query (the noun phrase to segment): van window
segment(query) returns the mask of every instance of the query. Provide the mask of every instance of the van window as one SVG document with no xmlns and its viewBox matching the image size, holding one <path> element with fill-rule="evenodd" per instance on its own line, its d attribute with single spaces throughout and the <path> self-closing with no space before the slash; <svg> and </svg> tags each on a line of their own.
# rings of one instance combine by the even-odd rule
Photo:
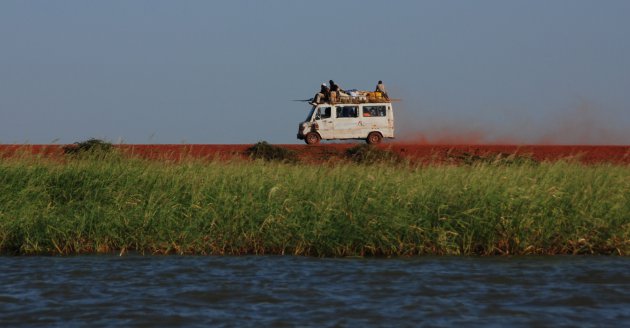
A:
<svg viewBox="0 0 630 328">
<path fill-rule="evenodd" d="M 385 117 L 386 115 L 386 106 L 363 106 L 363 116 L 366 117 Z"/>
<path fill-rule="evenodd" d="M 337 118 L 353 118 L 358 117 L 358 106 L 339 106 L 337 107 L 336 108 L 336 114 Z"/>
<path fill-rule="evenodd" d="M 331 116 L 331 107 L 321 107 L 317 109 L 317 111 L 315 119 L 318 120 L 328 118 L 332 117 Z"/>
</svg>

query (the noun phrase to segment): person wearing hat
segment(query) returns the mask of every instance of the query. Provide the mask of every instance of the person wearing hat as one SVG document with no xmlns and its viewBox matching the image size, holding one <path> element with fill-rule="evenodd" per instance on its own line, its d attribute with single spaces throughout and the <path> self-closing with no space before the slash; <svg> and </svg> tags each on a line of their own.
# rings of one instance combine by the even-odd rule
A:
<svg viewBox="0 0 630 328">
<path fill-rule="evenodd" d="M 385 87 L 382 81 L 380 80 L 379 80 L 375 90 L 375 92 L 379 92 L 382 93 L 383 97 L 387 100 L 389 100 L 389 98 Z"/>
<path fill-rule="evenodd" d="M 327 83 L 322 83 L 320 90 L 320 92 L 316 94 L 311 103 L 312 105 L 316 105 L 320 103 L 321 103 L 322 100 L 328 100 L 330 96 L 330 90 L 326 84 Z"/>
</svg>

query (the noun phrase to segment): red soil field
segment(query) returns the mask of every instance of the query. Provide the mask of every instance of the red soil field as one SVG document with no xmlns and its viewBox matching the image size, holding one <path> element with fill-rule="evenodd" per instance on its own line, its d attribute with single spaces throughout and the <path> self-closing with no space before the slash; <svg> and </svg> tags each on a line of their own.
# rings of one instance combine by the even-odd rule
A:
<svg viewBox="0 0 630 328">
<path fill-rule="evenodd" d="M 568 145 L 451 145 L 400 143 L 385 143 L 377 147 L 395 152 L 414 162 L 435 162 L 440 163 L 457 161 L 458 158 L 474 156 L 490 158 L 494 156 L 514 154 L 518 156 L 525 156 L 538 161 L 554 161 L 563 159 L 576 160 L 586 164 L 601 163 L 630 164 L 630 146 Z M 114 146 L 129 154 L 152 159 L 177 160 L 187 157 L 200 158 L 219 158 L 223 159 L 238 158 L 248 158 L 244 151 L 252 145 L 246 144 L 223 145 L 215 144 L 130 144 Z M 342 157 L 345 150 L 357 145 L 356 143 L 325 143 L 313 146 L 305 145 L 277 145 L 296 151 L 301 160 L 314 163 L 322 162 Z M 28 153 L 37 154 L 48 157 L 57 157 L 62 155 L 64 145 L 0 145 L 0 157 L 4 158 L 14 156 L 21 153 Z"/>
</svg>

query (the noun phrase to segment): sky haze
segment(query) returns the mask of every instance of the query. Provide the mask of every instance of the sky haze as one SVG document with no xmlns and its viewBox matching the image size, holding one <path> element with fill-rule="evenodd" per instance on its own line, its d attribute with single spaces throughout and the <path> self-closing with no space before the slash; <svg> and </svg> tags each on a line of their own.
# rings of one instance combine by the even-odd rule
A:
<svg viewBox="0 0 630 328">
<path fill-rule="evenodd" d="M 311 98 L 322 82 L 333 79 L 344 88 L 373 89 L 379 79 L 385 82 L 392 97 L 403 99 L 396 104 L 397 140 L 433 142 L 630 144 L 630 2 L 626 1 L 541 0 L 523 1 L 317 1 L 317 7 L 313 1 L 19 1 L 7 0 L 0 2 L 0 143 L 71 143 L 93 137 L 127 143 L 253 143 L 262 139 L 274 143 L 301 143 L 295 138 L 298 122 L 304 119 L 309 105 L 291 100 Z"/>
</svg>

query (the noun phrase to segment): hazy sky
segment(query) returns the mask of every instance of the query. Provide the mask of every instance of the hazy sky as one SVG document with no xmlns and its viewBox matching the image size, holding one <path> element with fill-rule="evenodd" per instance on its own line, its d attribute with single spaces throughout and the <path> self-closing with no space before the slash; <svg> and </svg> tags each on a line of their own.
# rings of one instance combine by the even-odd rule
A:
<svg viewBox="0 0 630 328">
<path fill-rule="evenodd" d="M 322 82 L 333 78 L 344 88 L 372 89 L 380 78 L 384 81 L 392 97 L 404 99 L 395 106 L 399 140 L 421 139 L 436 142 L 460 139 L 485 142 L 630 143 L 630 1 L 529 0 L 525 1 L 441 1 L 296 1 L 153 1 L 21 1 L 1 0 L 0 5 L 0 143 L 69 143 L 93 137 L 130 143 L 249 143 L 264 140 L 274 143 L 296 143 L 297 123 L 304 119 L 309 105 L 290 100 L 311 98 Z"/>
</svg>

